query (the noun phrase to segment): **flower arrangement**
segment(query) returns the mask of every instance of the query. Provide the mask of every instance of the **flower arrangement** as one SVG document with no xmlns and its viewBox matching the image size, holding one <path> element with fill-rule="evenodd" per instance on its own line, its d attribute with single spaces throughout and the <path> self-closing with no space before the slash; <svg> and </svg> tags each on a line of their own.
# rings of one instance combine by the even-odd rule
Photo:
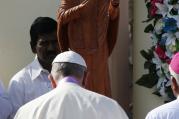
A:
<svg viewBox="0 0 179 119">
<path fill-rule="evenodd" d="M 150 40 L 152 41 L 152 45 L 150 49 L 148 49 L 148 51 L 143 50 L 142 49 L 141 54 L 146 60 L 144 64 L 144 69 L 148 69 L 148 73 L 143 75 L 136 83 L 145 87 L 150 88 L 155 87 L 155 91 L 153 93 L 164 98 L 165 101 L 170 101 L 176 98 L 174 97 L 170 86 L 171 84 L 170 78 L 170 74 L 168 68 L 170 62 L 173 55 L 178 51 L 179 51 L 179 0 L 145 0 L 145 2 L 148 12 L 147 20 L 143 22 L 148 23 L 148 24 L 145 29 L 144 32 L 149 34 L 150 36 Z"/>
</svg>

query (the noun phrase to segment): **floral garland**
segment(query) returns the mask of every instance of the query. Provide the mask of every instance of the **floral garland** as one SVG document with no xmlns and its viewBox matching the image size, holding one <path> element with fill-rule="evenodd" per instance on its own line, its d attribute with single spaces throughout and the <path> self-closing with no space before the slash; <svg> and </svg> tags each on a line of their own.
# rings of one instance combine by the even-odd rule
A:
<svg viewBox="0 0 179 119">
<path fill-rule="evenodd" d="M 149 34 L 150 35 L 150 39 L 152 42 L 152 47 L 147 51 L 143 50 L 142 49 L 141 54 L 146 60 L 144 64 L 144 69 L 148 69 L 148 73 L 143 75 L 136 83 L 143 86 L 150 88 L 155 87 L 154 95 L 155 94 L 162 97 L 163 97 L 165 101 L 170 101 L 176 98 L 174 97 L 170 86 L 171 84 L 170 78 L 170 74 L 168 68 L 170 62 L 173 55 L 178 51 L 179 51 L 179 0 L 145 0 L 145 2 L 148 12 L 147 20 L 143 22 L 148 23 L 148 24 L 145 29 L 144 32 Z"/>
</svg>

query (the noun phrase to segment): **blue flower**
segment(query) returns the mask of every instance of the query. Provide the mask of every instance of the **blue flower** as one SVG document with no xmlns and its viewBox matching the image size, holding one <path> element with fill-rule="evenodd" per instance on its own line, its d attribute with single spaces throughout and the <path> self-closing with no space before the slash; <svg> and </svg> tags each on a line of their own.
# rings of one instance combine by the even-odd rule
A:
<svg viewBox="0 0 179 119">
<path fill-rule="evenodd" d="M 177 28 L 177 21 L 173 18 L 172 18 L 167 17 L 163 19 L 164 24 L 163 31 L 166 32 L 176 32 Z"/>
<path fill-rule="evenodd" d="M 165 46 L 166 40 L 167 40 L 167 36 L 164 37 L 163 36 L 159 42 L 159 45 L 164 46 Z"/>
</svg>

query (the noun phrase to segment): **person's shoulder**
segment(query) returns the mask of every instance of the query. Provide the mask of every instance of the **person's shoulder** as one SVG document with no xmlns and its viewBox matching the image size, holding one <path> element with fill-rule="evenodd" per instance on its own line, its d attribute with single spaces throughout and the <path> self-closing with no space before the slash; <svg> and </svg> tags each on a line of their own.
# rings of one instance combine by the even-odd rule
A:
<svg viewBox="0 0 179 119">
<path fill-rule="evenodd" d="M 179 104 L 177 100 L 175 100 L 170 102 L 169 102 L 159 106 L 154 109 L 153 110 L 153 111 L 158 112 L 162 111 L 165 112 L 166 111 L 167 112 L 171 112 L 169 111 L 177 108 L 179 109 Z"/>
<path fill-rule="evenodd" d="M 125 112 L 121 106 L 119 105 L 117 101 L 113 99 L 103 95 L 96 93 L 97 92 L 88 91 L 88 98 L 95 108 L 95 109 L 99 109 L 100 110 L 99 113 L 102 114 L 102 117 L 111 117 L 111 119 L 116 119 L 114 118 L 121 119 L 128 119 L 128 118 Z"/>
<path fill-rule="evenodd" d="M 154 118 L 164 117 L 172 115 L 174 115 L 176 111 L 176 115 L 178 113 L 179 115 L 179 102 L 178 104 L 177 100 L 173 100 L 175 101 L 172 101 L 168 103 L 161 105 L 153 109 L 147 114 L 146 119 L 151 119 L 151 117 L 153 118 L 156 117 Z"/>
<path fill-rule="evenodd" d="M 117 104 L 117 102 L 113 99 L 104 95 L 98 93 L 88 90 L 84 89 L 88 92 L 86 92 L 88 96 L 89 94 L 89 100 L 91 98 L 93 101 L 94 99 L 101 103 L 107 104 L 106 103 L 109 105 L 114 106 L 118 105 Z"/>
<path fill-rule="evenodd" d="M 11 81 L 19 81 L 23 79 L 28 77 L 29 75 L 29 71 L 30 73 L 31 66 L 33 62 L 27 65 L 15 74 L 13 76 L 11 79 Z"/>
</svg>

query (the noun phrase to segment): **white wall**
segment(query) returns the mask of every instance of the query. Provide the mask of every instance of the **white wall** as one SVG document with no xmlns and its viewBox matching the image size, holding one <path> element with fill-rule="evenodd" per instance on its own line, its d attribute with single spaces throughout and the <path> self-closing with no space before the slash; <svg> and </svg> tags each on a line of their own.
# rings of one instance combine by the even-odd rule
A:
<svg viewBox="0 0 179 119">
<path fill-rule="evenodd" d="M 0 0 L 0 52 L 0 76 L 7 87 L 9 81 L 12 76 L 22 68 L 33 60 L 34 56 L 31 51 L 29 43 L 30 39 L 29 32 L 30 26 L 34 19 L 39 16 L 48 16 L 53 18 L 56 19 L 56 12 L 59 4 L 59 0 Z"/>
<path fill-rule="evenodd" d="M 147 24 L 142 23 L 143 20 L 146 20 L 147 16 L 147 10 L 145 6 L 144 0 L 138 0 L 134 1 L 134 31 L 133 29 L 134 37 L 133 41 L 134 45 L 133 52 L 134 61 L 133 76 L 134 82 L 141 77 L 142 75 L 143 74 L 148 72 L 143 68 L 144 62 L 145 61 L 143 57 L 140 54 L 140 50 L 145 49 L 147 50 L 151 46 L 151 42 L 149 39 L 149 35 L 144 33 L 144 29 Z M 148 111 L 163 103 L 162 99 L 152 94 L 152 89 L 145 88 L 137 85 L 134 83 L 133 94 L 133 109 L 134 119 L 144 119 Z"/>
</svg>

